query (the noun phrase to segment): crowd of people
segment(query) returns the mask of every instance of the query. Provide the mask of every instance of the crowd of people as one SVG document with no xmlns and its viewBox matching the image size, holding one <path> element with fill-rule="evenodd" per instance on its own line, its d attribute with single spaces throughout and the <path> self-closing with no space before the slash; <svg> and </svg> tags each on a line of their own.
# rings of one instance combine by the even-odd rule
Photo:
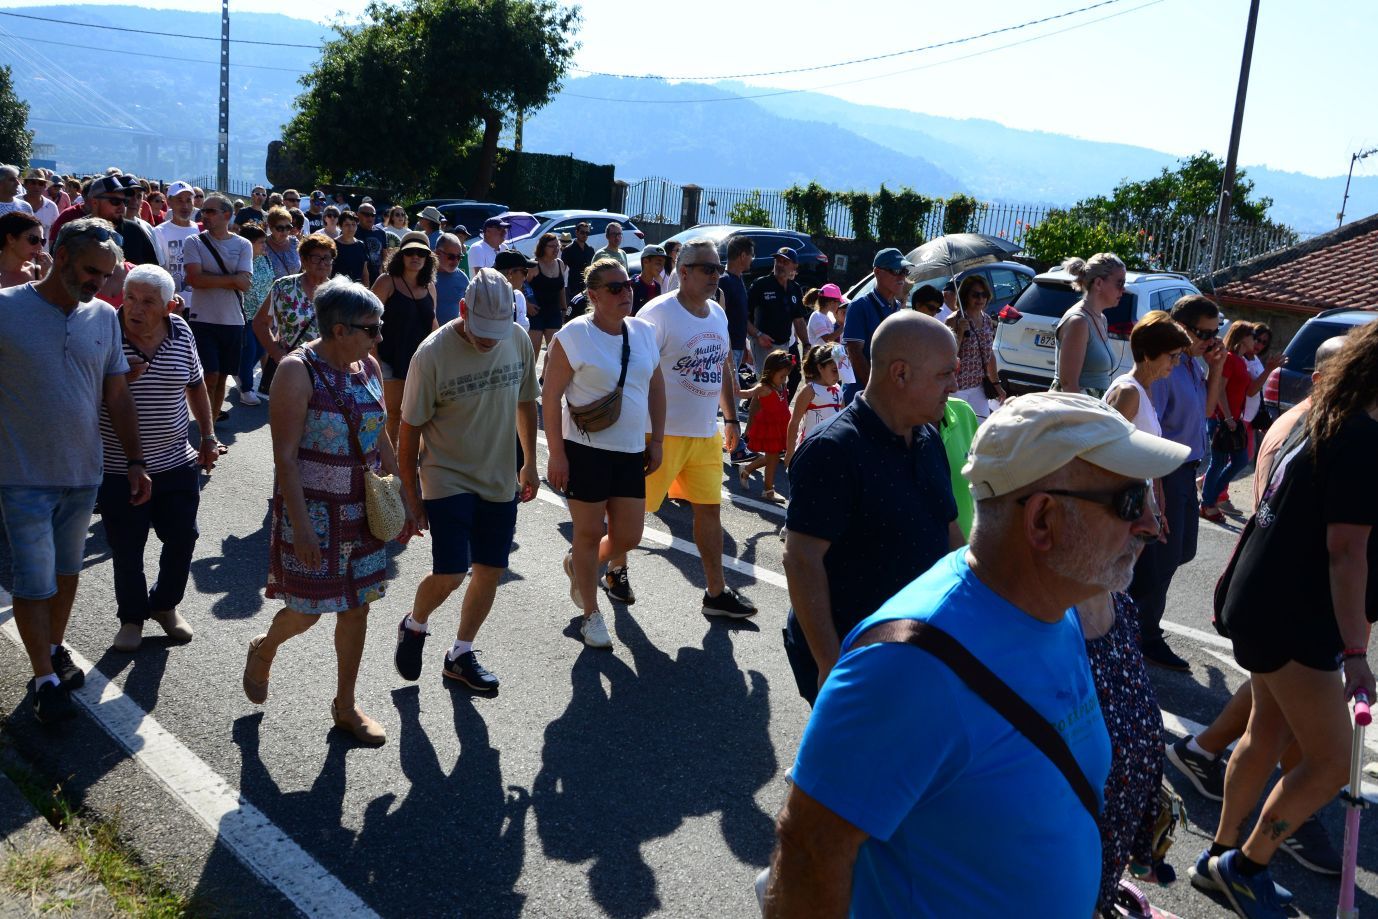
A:
<svg viewBox="0 0 1378 919">
<path fill-rule="evenodd" d="M 1268 328 L 1236 321 L 1221 343 L 1217 305 L 1199 294 L 1143 317 L 1129 335 L 1134 370 L 1113 379 L 1103 320 L 1123 289 L 1124 265 L 1106 253 L 1069 265 L 1083 297 L 1059 323 L 1055 391 L 1008 398 L 995 376 L 988 288 L 978 275 L 909 292 L 911 265 L 896 248 L 875 255 L 875 290 L 851 303 L 834 283 L 802 291 L 793 249 L 775 251 L 772 272 L 747 284 L 753 248 L 746 238 L 647 247 L 633 279 L 612 223 L 606 247 L 592 252 L 585 224 L 568 243 L 542 236 L 532 259 L 506 246 L 504 220 L 488 220 L 476 242 L 422 210 L 415 231 L 395 209 L 378 228 L 374 206 L 256 189 L 249 205 L 175 181 L 164 189 L 113 170 L 72 188 L 37 169 L 22 173 L 27 207 L 16 207 L 19 170 L 0 173 L 0 409 L 0 508 L 12 558 L 15 619 L 32 667 L 33 713 L 44 723 L 70 718 L 84 675 L 65 646 L 92 508 L 100 512 L 113 553 L 118 652 L 137 652 L 150 619 L 176 642 L 194 638 L 180 612 L 195 545 L 201 476 L 226 454 L 216 435 L 232 380 L 243 406 L 267 405 L 274 464 L 265 594 L 282 607 L 248 644 L 241 688 L 252 703 L 266 705 L 281 647 L 327 614 L 334 618 L 337 683 L 329 714 L 335 726 L 367 746 L 387 741 L 357 685 L 369 610 L 388 590 L 388 543 L 427 533 L 432 560 L 395 632 L 394 664 L 402 680 L 420 678 L 432 622 L 461 588 L 455 637 L 438 662 L 442 675 L 481 693 L 501 684 L 475 648 L 509 564 L 520 510 L 544 485 L 565 499 L 573 532 L 561 566 L 587 647 L 614 647 L 603 603 L 635 604 L 628 554 L 666 497 L 690 505 L 707 617 L 751 618 L 758 606 L 724 580 L 722 507 L 725 464 L 747 485 L 760 469 L 765 501 L 788 503 L 782 536 L 789 597 L 781 650 L 811 711 L 778 824 L 778 848 L 758 887 L 766 915 L 1005 915 L 1037 905 L 1056 915 L 1109 915 L 1144 882 L 1168 883 L 1172 798 L 1162 782 L 1165 761 L 1224 804 L 1213 841 L 1192 868 L 1192 884 L 1223 895 L 1243 917 L 1280 917 L 1287 896 L 1267 871 L 1274 852 L 1317 849 L 1300 831 L 1346 780 L 1349 697 L 1374 694 L 1367 628 L 1378 615 L 1377 493 L 1366 476 L 1378 451 L 1378 322 L 1322 346 L 1313 398 L 1277 420 L 1253 450 L 1260 374 L 1277 365 Z M 1161 620 L 1173 575 L 1195 556 L 1198 521 L 1215 519 L 1222 492 L 1256 454 L 1255 510 L 1218 591 L 1217 622 L 1250 679 L 1206 732 L 1166 748 L 1149 666 L 1188 668 L 1165 642 Z M 162 545 L 151 589 L 143 557 L 150 531 Z M 1004 847 L 993 871 L 990 834 L 1031 843 Z M 52 419 L 64 420 L 64 448 L 51 450 Z M 1247 835 L 1241 826 L 1262 796 L 1262 817 Z M 548 450 L 541 470 L 537 434 L 543 417 Z M 1263 794 L 1279 761 L 1284 779 Z"/>
</svg>

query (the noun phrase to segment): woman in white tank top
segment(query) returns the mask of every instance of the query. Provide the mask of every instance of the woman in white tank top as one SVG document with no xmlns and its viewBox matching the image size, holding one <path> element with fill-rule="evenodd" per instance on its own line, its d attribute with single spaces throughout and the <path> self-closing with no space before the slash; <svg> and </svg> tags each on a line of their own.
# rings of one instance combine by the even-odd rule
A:
<svg viewBox="0 0 1378 919">
<path fill-rule="evenodd" d="M 838 360 L 840 345 L 824 344 L 809 349 L 804 359 L 803 372 L 806 382 L 799 387 L 792 405 L 791 417 L 786 434 L 786 451 L 784 460 L 787 467 L 792 458 L 795 448 L 815 429 L 842 411 L 843 407 Z"/>
</svg>

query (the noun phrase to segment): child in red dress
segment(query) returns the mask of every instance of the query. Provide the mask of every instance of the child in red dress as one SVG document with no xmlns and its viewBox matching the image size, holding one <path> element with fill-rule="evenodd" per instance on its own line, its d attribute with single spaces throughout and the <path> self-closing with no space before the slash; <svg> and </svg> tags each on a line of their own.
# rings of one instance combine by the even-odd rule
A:
<svg viewBox="0 0 1378 919">
<path fill-rule="evenodd" d="M 764 467 L 764 499 L 774 503 L 783 503 L 784 499 L 774 491 L 775 474 L 786 447 L 786 435 L 791 415 L 788 392 L 788 380 L 792 367 L 791 357 L 786 351 L 777 350 L 769 354 L 763 364 L 762 377 L 758 385 L 740 394 L 742 398 L 756 401 L 747 430 L 747 439 L 751 450 L 762 455 L 739 468 L 739 480 L 745 489 L 752 471 Z"/>
</svg>

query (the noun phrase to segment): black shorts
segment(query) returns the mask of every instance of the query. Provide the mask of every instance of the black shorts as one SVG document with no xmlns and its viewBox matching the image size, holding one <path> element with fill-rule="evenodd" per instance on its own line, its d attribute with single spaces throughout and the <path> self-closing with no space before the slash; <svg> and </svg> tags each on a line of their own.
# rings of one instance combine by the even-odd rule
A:
<svg viewBox="0 0 1378 919">
<path fill-rule="evenodd" d="M 1272 673 L 1293 660 L 1312 669 L 1332 672 L 1338 670 L 1344 644 L 1333 616 L 1327 608 L 1323 614 L 1308 615 L 1294 610 L 1284 615 L 1271 615 L 1265 611 L 1250 611 L 1225 617 L 1236 662 L 1250 673 Z"/>
<path fill-rule="evenodd" d="M 238 372 L 244 327 L 240 325 L 228 325 L 207 323 L 193 320 L 189 323 L 194 335 L 198 355 L 204 374 L 234 374 Z"/>
<path fill-rule="evenodd" d="M 591 503 L 602 503 L 611 498 L 645 499 L 645 452 L 627 453 L 597 448 L 566 439 L 564 443 L 569 466 L 569 481 L 566 493 L 566 498 Z"/>
</svg>

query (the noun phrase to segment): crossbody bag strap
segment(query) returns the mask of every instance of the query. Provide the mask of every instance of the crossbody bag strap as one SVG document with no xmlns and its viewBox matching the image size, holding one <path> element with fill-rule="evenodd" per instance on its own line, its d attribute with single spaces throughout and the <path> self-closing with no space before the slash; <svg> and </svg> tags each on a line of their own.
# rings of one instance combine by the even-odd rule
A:
<svg viewBox="0 0 1378 919">
<path fill-rule="evenodd" d="M 345 404 L 342 397 L 331 383 L 327 377 L 321 377 L 323 386 L 335 402 L 343 417 L 348 431 L 351 446 L 361 466 L 368 468 L 369 466 L 360 442 L 352 413 Z M 314 382 L 317 376 L 313 363 L 316 357 L 307 349 L 302 349 L 305 356 L 305 363 L 309 374 Z"/>
<path fill-rule="evenodd" d="M 1065 740 L 1048 721 L 950 634 L 927 622 L 908 618 L 880 623 L 861 634 L 850 648 L 879 643 L 904 643 L 922 649 L 946 665 L 975 693 L 1022 734 L 1060 770 L 1093 820 L 1098 819 L 1100 807 L 1096 791 L 1080 767 Z"/>
<path fill-rule="evenodd" d="M 209 251 L 221 271 L 223 276 L 231 276 L 231 275 L 221 255 L 211 242 L 211 238 L 208 231 L 203 231 L 198 235 L 198 239 L 201 243 L 203 247 Z M 235 292 L 242 309 L 243 301 L 243 292 L 236 289 Z"/>
<path fill-rule="evenodd" d="M 621 367 L 619 379 L 617 385 L 617 389 L 621 390 L 624 386 L 629 364 L 630 353 L 629 334 L 626 322 L 624 320 L 621 325 L 622 336 Z"/>
</svg>

